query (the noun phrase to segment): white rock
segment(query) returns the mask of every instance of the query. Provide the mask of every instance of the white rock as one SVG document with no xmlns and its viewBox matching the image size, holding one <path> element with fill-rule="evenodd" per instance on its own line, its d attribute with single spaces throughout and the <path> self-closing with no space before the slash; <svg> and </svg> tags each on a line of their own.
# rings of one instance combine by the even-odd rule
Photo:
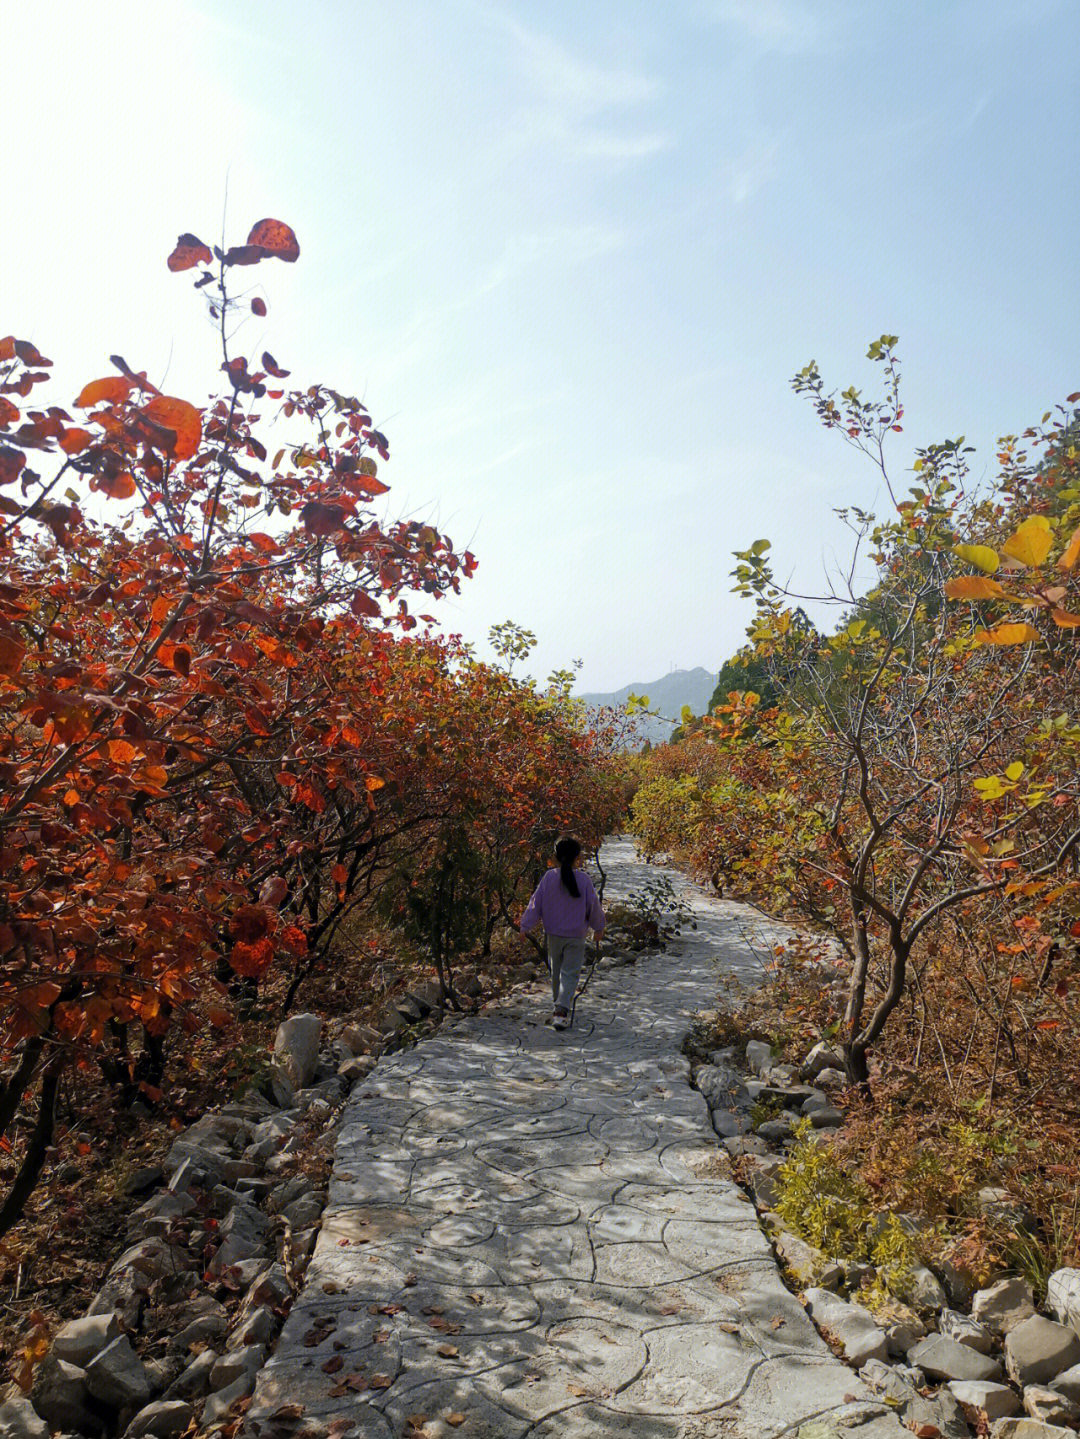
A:
<svg viewBox="0 0 1080 1439">
<path fill-rule="evenodd" d="M 960 1403 L 984 1412 L 989 1421 L 1018 1414 L 1020 1410 L 1020 1401 L 1015 1391 L 1008 1385 L 987 1381 L 965 1381 L 953 1380 L 947 1386 Z"/>
<path fill-rule="evenodd" d="M 1080 1402 L 1080 1362 L 1067 1370 L 1057 1375 L 1053 1380 L 1051 1386 L 1072 1400 Z"/>
<path fill-rule="evenodd" d="M 1047 1308 L 1058 1321 L 1069 1326 L 1080 1334 L 1080 1269 L 1072 1268 L 1056 1269 L 1050 1276 L 1047 1285 Z"/>
<path fill-rule="evenodd" d="M 146 1406 L 136 1414 L 125 1432 L 125 1439 L 141 1439 L 141 1436 L 152 1435 L 157 1439 L 172 1439 L 186 1430 L 194 1414 L 193 1405 L 181 1400 L 158 1400 Z"/>
<path fill-rule="evenodd" d="M 1005 1339 L 1006 1366 L 1010 1377 L 1021 1386 L 1036 1385 L 1052 1380 L 1080 1361 L 1080 1338 L 1070 1328 L 1035 1314 L 1010 1330 Z"/>
<path fill-rule="evenodd" d="M 1075 1431 L 1056 1425 L 1047 1424 L 1028 1418 L 1005 1418 L 995 1422 L 991 1430 L 991 1439 L 1075 1439 Z"/>
<path fill-rule="evenodd" d="M 754 1073 L 761 1075 L 765 1074 L 773 1064 L 773 1058 L 771 1046 L 763 1041 L 751 1040 L 747 1042 L 746 1051 L 747 1064 Z"/>
<path fill-rule="evenodd" d="M 274 1042 L 274 1058 L 287 1075 L 294 1088 L 303 1088 L 311 1082 L 317 1069 L 322 1028 L 322 1021 L 316 1014 L 302 1013 L 290 1017 L 279 1025 Z"/>
<path fill-rule="evenodd" d="M 990 1354 L 994 1347 L 994 1338 L 986 1327 L 970 1317 L 958 1311 L 943 1307 L 938 1317 L 938 1324 L 941 1333 L 983 1354 Z"/>
<path fill-rule="evenodd" d="M 50 1431 L 48 1424 L 38 1415 L 29 1399 L 22 1397 L 14 1397 L 0 1404 L 0 1439 L 49 1439 Z"/>
<path fill-rule="evenodd" d="M 1003 1335 L 1030 1317 L 1035 1313 L 1031 1288 L 1025 1281 L 1017 1277 L 1011 1277 L 1000 1281 L 975 1293 L 972 1302 L 972 1317 L 996 1334 Z"/>
<path fill-rule="evenodd" d="M 1033 1385 L 1024 1389 L 1023 1400 L 1024 1409 L 1031 1418 L 1040 1420 L 1045 1423 L 1064 1424 L 1073 1424 L 1080 1416 L 1080 1406 L 1052 1387 Z"/>
<path fill-rule="evenodd" d="M 825 1288 L 813 1287 L 805 1291 L 807 1306 L 815 1322 L 839 1342 L 847 1359 L 856 1367 L 860 1367 L 870 1359 L 887 1360 L 889 1353 L 888 1338 L 868 1312 L 860 1305 L 846 1302 Z"/>
<path fill-rule="evenodd" d="M 913 1347 L 908 1354 L 909 1362 L 919 1366 L 930 1376 L 943 1380 L 998 1380 L 1001 1376 L 1001 1367 L 998 1362 L 942 1334 L 931 1334 Z"/>
<path fill-rule="evenodd" d="M 843 1070 L 843 1056 L 839 1050 L 822 1041 L 815 1044 L 808 1053 L 800 1069 L 801 1077 L 808 1080 L 815 1079 L 825 1069 Z"/>
<path fill-rule="evenodd" d="M 90 1315 L 67 1322 L 58 1330 L 54 1339 L 52 1349 L 57 1358 L 84 1368 L 91 1359 L 120 1335 L 120 1325 L 115 1311 L 94 1315 Z"/>
</svg>

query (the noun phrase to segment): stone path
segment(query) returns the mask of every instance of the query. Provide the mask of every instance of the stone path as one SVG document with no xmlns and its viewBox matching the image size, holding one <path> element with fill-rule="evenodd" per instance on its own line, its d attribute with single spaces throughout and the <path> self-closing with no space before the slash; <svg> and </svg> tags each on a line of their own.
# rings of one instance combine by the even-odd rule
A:
<svg viewBox="0 0 1080 1439">
<path fill-rule="evenodd" d="M 596 1439 L 615 1435 L 649 1439 L 897 1438 L 907 1432 L 831 1354 L 782 1282 L 751 1205 L 731 1180 L 681 1048 L 693 1011 L 709 1005 L 723 970 L 753 980 L 758 967 L 744 938 L 752 930 L 763 948 L 771 935 L 752 909 L 706 897 L 669 870 L 698 922 L 662 955 L 594 977 L 570 1033 L 544 1027 L 548 1007 L 540 986 L 491 1013 L 447 1023 L 437 1036 L 380 1062 L 370 1079 L 354 1090 L 341 1125 L 327 1211 L 305 1284 L 257 1386 L 246 1427 L 265 1438 L 307 1426 L 339 1438 Z M 646 872 L 627 840 L 605 846 L 609 901 Z"/>
</svg>

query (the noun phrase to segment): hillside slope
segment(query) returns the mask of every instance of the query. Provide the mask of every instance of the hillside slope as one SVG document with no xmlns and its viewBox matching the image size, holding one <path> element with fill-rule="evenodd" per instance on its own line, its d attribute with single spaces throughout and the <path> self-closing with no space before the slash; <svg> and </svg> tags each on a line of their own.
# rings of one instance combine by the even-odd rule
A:
<svg viewBox="0 0 1080 1439">
<path fill-rule="evenodd" d="M 716 672 L 697 667 L 691 670 L 675 670 L 653 681 L 634 682 L 610 693 L 585 693 L 577 696 L 591 706 L 623 706 L 631 694 L 648 696 L 651 709 L 659 710 L 664 719 L 650 717 L 641 721 L 642 736 L 654 742 L 667 739 L 678 723 L 682 707 L 686 704 L 696 715 L 704 712 L 712 695 L 716 682 Z"/>
</svg>

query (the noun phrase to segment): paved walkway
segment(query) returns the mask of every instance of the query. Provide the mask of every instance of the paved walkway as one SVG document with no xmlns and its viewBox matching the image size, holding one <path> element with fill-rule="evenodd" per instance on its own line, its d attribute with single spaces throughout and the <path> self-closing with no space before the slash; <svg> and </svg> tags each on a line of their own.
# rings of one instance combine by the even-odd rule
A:
<svg viewBox="0 0 1080 1439">
<path fill-rule="evenodd" d="M 697 922 L 666 953 L 593 978 L 573 1031 L 558 1034 L 543 1024 L 549 1010 L 540 986 L 491 1013 L 447 1023 L 436 1037 L 384 1060 L 351 1097 L 341 1126 L 326 1216 L 304 1287 L 257 1387 L 247 1426 L 268 1439 L 285 1421 L 270 1418 L 282 1405 L 302 1405 L 304 1420 L 337 1439 L 432 1439 L 459 1434 L 467 1439 L 773 1439 L 782 1435 L 898 1439 L 905 1431 L 875 1404 L 852 1371 L 833 1358 L 782 1281 L 751 1206 L 732 1182 L 680 1048 L 693 1011 L 709 1005 L 723 970 L 753 979 L 758 967 L 744 939 L 753 930 L 762 949 L 771 938 L 751 909 L 706 897 L 669 870 L 691 905 Z M 628 841 L 605 847 L 609 900 L 646 873 Z"/>
</svg>

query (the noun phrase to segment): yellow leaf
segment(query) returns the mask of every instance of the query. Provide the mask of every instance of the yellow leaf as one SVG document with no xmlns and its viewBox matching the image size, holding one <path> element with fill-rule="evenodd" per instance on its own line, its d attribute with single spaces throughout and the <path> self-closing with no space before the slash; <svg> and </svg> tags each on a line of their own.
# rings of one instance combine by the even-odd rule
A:
<svg viewBox="0 0 1080 1439">
<path fill-rule="evenodd" d="M 1012 645 L 1036 642 L 1040 638 L 1037 630 L 1029 624 L 1019 623 L 1002 623 L 989 630 L 978 630 L 975 636 L 976 642 L 1002 645 Z"/>
<path fill-rule="evenodd" d="M 1022 762 L 1016 761 L 1007 766 L 1004 773 L 1007 779 L 1012 782 L 1018 781 L 1023 773 L 1025 767 Z"/>
<path fill-rule="evenodd" d="M 1050 550 L 1052 539 L 1049 521 L 1045 516 L 1032 516 L 1024 521 L 1002 547 L 1003 553 L 1027 566 L 1037 566 L 1042 564 Z"/>
<path fill-rule="evenodd" d="M 1051 616 L 1057 626 L 1064 628 L 1075 628 L 1080 627 L 1080 614 L 1072 613 L 1055 607 L 1051 612 Z"/>
<path fill-rule="evenodd" d="M 1066 549 L 1057 561 L 1058 567 L 1067 570 L 1074 568 L 1080 558 L 1080 526 L 1074 533 Z"/>
<path fill-rule="evenodd" d="M 972 600 L 1007 597 L 1007 593 L 1002 585 L 997 581 L 985 576 L 964 576 L 949 580 L 945 585 L 945 593 L 949 598 Z"/>
<path fill-rule="evenodd" d="M 993 574 L 999 567 L 1000 562 L 997 552 L 988 546 L 960 544 L 953 546 L 953 552 L 960 558 L 986 573 Z"/>
</svg>

